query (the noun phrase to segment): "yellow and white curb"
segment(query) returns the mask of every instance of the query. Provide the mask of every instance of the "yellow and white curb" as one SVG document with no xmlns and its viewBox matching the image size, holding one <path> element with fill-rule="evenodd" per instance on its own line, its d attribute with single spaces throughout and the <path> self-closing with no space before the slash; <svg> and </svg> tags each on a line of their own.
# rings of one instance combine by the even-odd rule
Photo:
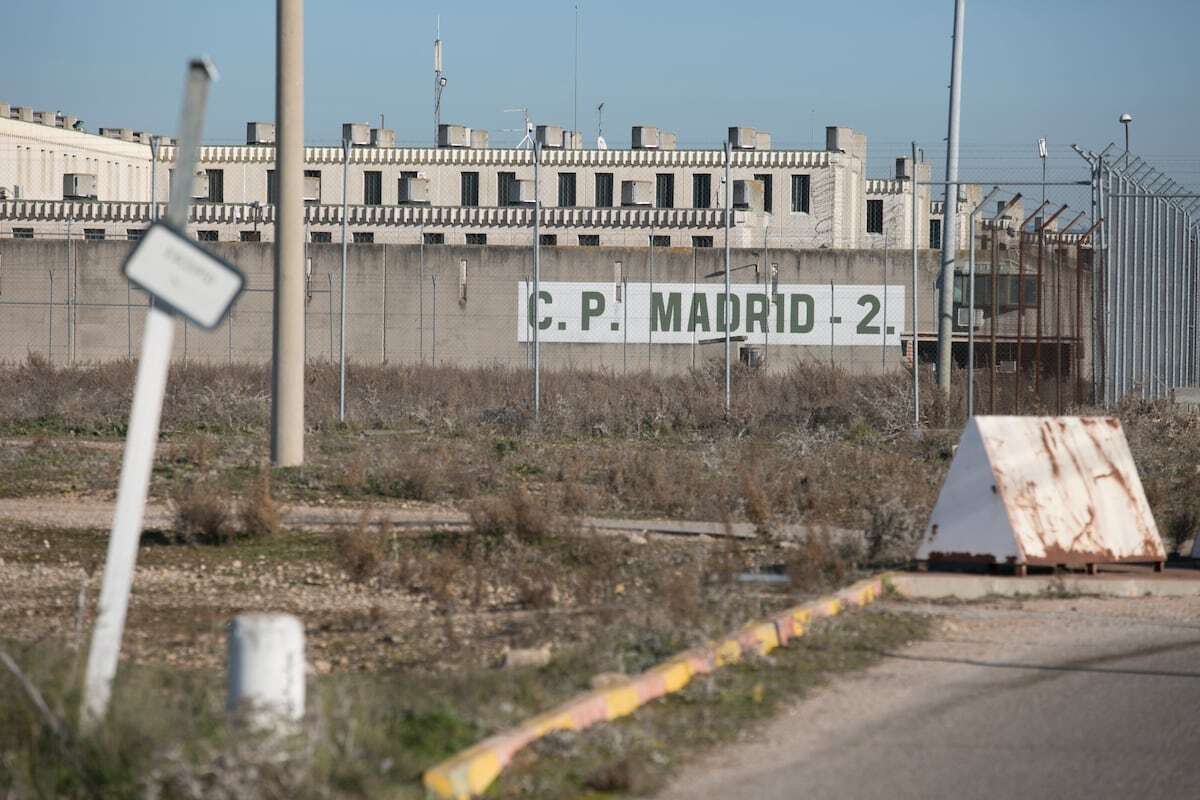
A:
<svg viewBox="0 0 1200 800">
<path fill-rule="evenodd" d="M 694 676 L 708 673 L 751 655 L 764 655 L 793 639 L 803 636 L 812 619 L 837 615 L 848 607 L 864 607 L 882 594 L 889 575 L 880 575 L 857 583 L 835 594 L 779 612 L 768 619 L 750 623 L 729 637 L 709 645 L 685 651 L 616 687 L 585 692 L 567 701 L 556 708 L 527 720 L 511 730 L 489 737 L 424 772 L 423 781 L 430 795 L 448 800 L 468 800 L 483 793 L 521 748 L 553 731 L 579 731 L 598 723 L 623 717 L 650 701 L 683 689 Z"/>
</svg>

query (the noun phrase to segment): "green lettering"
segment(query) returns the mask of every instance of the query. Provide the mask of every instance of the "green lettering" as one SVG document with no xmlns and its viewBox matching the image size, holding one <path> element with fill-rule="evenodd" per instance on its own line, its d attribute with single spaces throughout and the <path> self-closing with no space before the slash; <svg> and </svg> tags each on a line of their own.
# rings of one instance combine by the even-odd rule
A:
<svg viewBox="0 0 1200 800">
<path fill-rule="evenodd" d="M 766 295 L 756 293 L 747 295 L 746 321 L 747 333 L 753 332 L 756 322 L 761 332 L 766 333 L 768 329 L 768 317 L 769 303 Z"/>
<path fill-rule="evenodd" d="M 531 293 L 528 303 L 528 325 L 533 327 L 535 319 L 535 310 L 534 295 Z M 541 303 L 548 304 L 552 302 L 552 297 L 550 293 L 545 290 L 538 291 L 538 297 Z M 552 324 L 552 318 L 547 314 L 538 325 L 539 330 L 547 330 Z"/>
<path fill-rule="evenodd" d="M 790 299 L 790 332 L 798 334 L 812 332 L 814 324 L 814 311 L 815 305 L 813 297 L 807 294 L 791 294 Z M 804 305 L 804 323 L 800 321 L 801 317 L 800 306 Z"/>
<path fill-rule="evenodd" d="M 663 293 L 654 291 L 651 295 L 651 332 L 666 330 L 678 333 L 681 329 L 681 292 L 670 292 L 665 306 L 663 300 Z"/>
<path fill-rule="evenodd" d="M 693 294 L 689 316 L 688 331 L 706 333 L 710 331 L 710 323 L 707 302 L 707 294 L 698 291 Z"/>
<path fill-rule="evenodd" d="M 584 291 L 581 296 L 582 307 L 581 310 L 581 324 L 582 330 L 586 331 L 590 329 L 590 322 L 592 318 L 603 315 L 605 306 L 605 297 L 602 292 Z"/>
<path fill-rule="evenodd" d="M 728 296 L 723 293 L 718 294 L 717 332 L 726 332 L 725 326 L 728 319 L 728 328 L 730 332 L 737 332 L 740 320 L 740 297 L 734 293 Z"/>
<path fill-rule="evenodd" d="M 784 295 L 776 293 L 772 297 L 772 301 L 776 308 L 776 332 L 781 334 L 784 333 L 785 318 L 784 305 Z"/>
</svg>

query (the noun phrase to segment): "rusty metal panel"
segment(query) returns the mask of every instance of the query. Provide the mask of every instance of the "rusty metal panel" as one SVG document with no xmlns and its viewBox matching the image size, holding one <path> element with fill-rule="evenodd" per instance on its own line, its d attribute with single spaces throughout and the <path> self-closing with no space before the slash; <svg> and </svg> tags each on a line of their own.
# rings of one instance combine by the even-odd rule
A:
<svg viewBox="0 0 1200 800">
<path fill-rule="evenodd" d="M 1053 417 L 975 417 L 967 424 L 917 557 L 1033 564 L 1089 564 L 1123 562 L 1157 562 L 1165 560 L 1165 551 L 1119 421 L 1111 418 Z"/>
</svg>

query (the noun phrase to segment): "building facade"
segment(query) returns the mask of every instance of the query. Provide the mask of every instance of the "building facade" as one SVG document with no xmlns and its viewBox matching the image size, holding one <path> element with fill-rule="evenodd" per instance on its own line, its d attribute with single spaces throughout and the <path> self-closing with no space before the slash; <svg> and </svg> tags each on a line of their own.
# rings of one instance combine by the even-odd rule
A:
<svg viewBox="0 0 1200 800">
<path fill-rule="evenodd" d="M 532 237 L 532 194 L 514 193 L 514 186 L 535 180 L 533 148 L 488 148 L 486 133 L 448 125 L 443 147 L 395 147 L 391 131 L 347 124 L 344 135 L 357 143 L 349 147 L 306 147 L 304 186 L 309 240 L 318 243 L 341 241 L 344 184 L 348 233 L 352 242 L 389 244 L 526 245 Z M 744 181 L 754 186 L 733 203 L 731 243 L 734 247 L 794 249 L 911 248 L 914 208 L 919 249 L 940 246 L 940 204 L 928 185 L 930 165 L 897 158 L 895 175 L 881 180 L 866 177 L 866 135 L 843 127 L 827 127 L 825 150 L 774 150 L 766 133 L 730 127 L 732 194 L 739 195 Z M 550 246 L 611 246 L 724 247 L 724 150 L 674 149 L 674 136 L 644 126 L 633 129 L 630 149 L 584 149 L 580 137 L 541 125 L 542 156 L 537 178 L 542 244 Z M 161 217 L 174 177 L 175 145 L 168 139 L 126 129 L 102 128 L 100 134 L 87 133 L 70 117 L 0 104 L 0 236 L 54 238 L 70 235 L 95 239 L 137 239 L 156 211 Z M 274 231 L 275 150 L 272 124 L 250 122 L 245 146 L 202 146 L 188 231 L 204 241 L 272 241 Z M 959 201 L 964 207 L 976 191 L 973 186 Z M 966 216 L 961 215 L 961 241 L 966 241 Z"/>
</svg>

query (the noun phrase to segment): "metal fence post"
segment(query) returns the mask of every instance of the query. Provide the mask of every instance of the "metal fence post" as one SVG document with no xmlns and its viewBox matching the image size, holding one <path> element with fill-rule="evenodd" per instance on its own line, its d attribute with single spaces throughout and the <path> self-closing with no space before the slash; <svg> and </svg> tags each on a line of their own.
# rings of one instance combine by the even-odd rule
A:
<svg viewBox="0 0 1200 800">
<path fill-rule="evenodd" d="M 540 407 L 541 403 L 540 390 L 540 341 L 539 332 L 541 320 L 540 315 L 540 177 L 541 143 L 535 141 L 533 150 L 534 158 L 534 195 L 533 218 L 534 273 L 533 306 L 533 386 L 534 418 L 540 422 Z M 436 315 L 436 297 L 434 310 Z"/>
</svg>

